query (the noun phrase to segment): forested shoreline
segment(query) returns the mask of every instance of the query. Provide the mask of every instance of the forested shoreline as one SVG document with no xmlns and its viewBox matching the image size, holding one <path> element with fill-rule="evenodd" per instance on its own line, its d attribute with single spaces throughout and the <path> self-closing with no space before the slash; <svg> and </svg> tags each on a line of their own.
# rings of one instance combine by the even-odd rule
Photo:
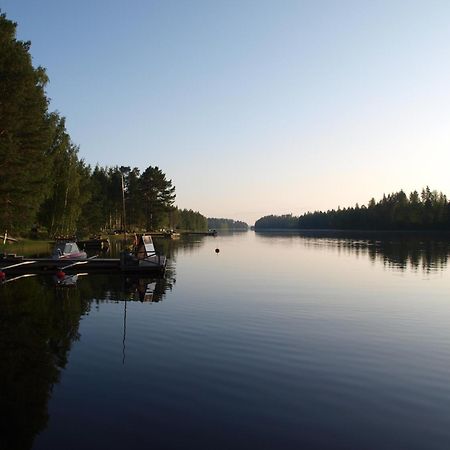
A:
<svg viewBox="0 0 450 450">
<path fill-rule="evenodd" d="M 134 231 L 164 228 L 196 230 L 204 230 L 208 228 L 207 218 L 198 212 L 177 208 L 174 204 L 176 196 L 173 183 L 160 168 L 151 165 L 142 171 L 138 168 L 126 166 L 102 167 L 90 167 L 79 155 L 79 148 L 72 140 L 66 128 L 65 118 L 58 112 L 49 110 L 50 101 L 45 90 L 48 80 L 45 68 L 33 66 L 30 51 L 31 43 L 15 39 L 17 24 L 9 20 L 3 12 L 0 17 L 0 233 L 7 231 L 12 234 L 26 235 L 32 230 L 37 234 L 49 236 L 128 229 Z"/>
<path fill-rule="evenodd" d="M 372 198 L 367 205 L 336 209 L 325 211 L 308 212 L 299 216 L 294 216 L 290 214 L 278 216 L 272 215 L 260 218 L 255 223 L 255 230 L 280 229 L 292 230 L 299 229 L 325 229 L 348 230 L 398 230 L 419 231 L 430 230 L 445 231 L 450 230 L 450 205 L 445 194 L 426 187 L 420 192 L 414 191 L 407 195 L 403 190 L 387 195 L 377 202 Z"/>
<path fill-rule="evenodd" d="M 248 224 L 242 221 L 230 219 L 222 218 L 208 218 L 208 228 L 211 229 L 226 231 L 248 231 Z"/>
</svg>

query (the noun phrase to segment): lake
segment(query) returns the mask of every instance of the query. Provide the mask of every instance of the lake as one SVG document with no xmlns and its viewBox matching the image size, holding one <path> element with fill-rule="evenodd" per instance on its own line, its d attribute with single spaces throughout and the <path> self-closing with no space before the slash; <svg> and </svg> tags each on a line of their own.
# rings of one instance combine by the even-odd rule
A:
<svg viewBox="0 0 450 450">
<path fill-rule="evenodd" d="M 380 236 L 249 232 L 155 242 L 170 259 L 166 275 L 161 279 L 127 277 L 115 274 L 81 275 L 58 287 L 52 276 L 23 278 L 0 286 L 0 449 L 183 449 L 449 449 L 450 443 L 450 274 L 448 264 L 450 240 L 411 234 Z"/>
</svg>

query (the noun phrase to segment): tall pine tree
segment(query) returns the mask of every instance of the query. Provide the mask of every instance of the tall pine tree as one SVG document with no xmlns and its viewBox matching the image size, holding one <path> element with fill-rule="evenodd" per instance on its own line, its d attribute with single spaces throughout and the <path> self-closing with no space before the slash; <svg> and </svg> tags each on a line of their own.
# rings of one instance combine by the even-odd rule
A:
<svg viewBox="0 0 450 450">
<path fill-rule="evenodd" d="M 0 14 L 0 230 L 7 229 L 13 232 L 28 229 L 33 224 L 39 207 L 48 193 L 50 185 L 49 172 L 52 163 L 49 151 L 52 138 L 52 118 L 48 113 L 48 100 L 45 93 L 45 86 L 48 80 L 44 69 L 40 67 L 33 68 L 30 52 L 30 42 L 23 42 L 16 39 L 16 23 L 7 19 L 5 14 Z"/>
</svg>

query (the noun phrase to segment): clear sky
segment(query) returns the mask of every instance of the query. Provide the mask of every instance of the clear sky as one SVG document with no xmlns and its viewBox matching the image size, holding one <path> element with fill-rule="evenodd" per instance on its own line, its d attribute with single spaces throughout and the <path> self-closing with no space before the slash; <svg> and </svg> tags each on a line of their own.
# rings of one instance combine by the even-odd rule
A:
<svg viewBox="0 0 450 450">
<path fill-rule="evenodd" d="M 450 195 L 450 0 L 375 0 L 367 1 L 165 0 L 76 0 L 0 0 L 0 9 L 19 24 L 18 38 L 31 41 L 34 64 L 46 67 L 50 80 L 47 90 L 52 108 L 64 115 L 73 141 L 80 146 L 80 156 L 91 164 L 145 167 L 156 164 L 172 179 L 177 191 L 177 204 L 213 216 L 228 217 L 252 222 L 264 214 L 294 213 L 365 203 L 373 196 L 377 199 L 385 192 L 419 189 L 427 185 Z"/>
</svg>

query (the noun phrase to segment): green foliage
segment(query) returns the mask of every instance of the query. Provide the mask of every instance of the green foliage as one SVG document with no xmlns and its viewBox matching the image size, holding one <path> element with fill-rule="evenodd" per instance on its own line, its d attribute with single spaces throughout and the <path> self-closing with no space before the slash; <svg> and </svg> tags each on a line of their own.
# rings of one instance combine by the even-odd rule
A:
<svg viewBox="0 0 450 450">
<path fill-rule="evenodd" d="M 199 213 L 192 210 L 182 209 L 175 209 L 171 215 L 171 222 L 172 228 L 181 230 L 198 231 L 207 231 L 208 227 L 208 222 L 205 216 Z"/>
<path fill-rule="evenodd" d="M 146 229 L 156 229 L 168 224 L 165 221 L 170 210 L 172 209 L 175 198 L 175 188 L 172 184 L 172 181 L 167 179 L 165 174 L 157 167 L 149 166 L 142 174 L 140 178 L 138 192 L 142 201 L 142 205 L 145 209 L 146 214 Z"/>
<path fill-rule="evenodd" d="M 40 224 L 45 226 L 51 235 L 64 235 L 74 233 L 77 228 L 77 223 L 81 215 L 83 207 L 90 197 L 89 181 L 90 169 L 83 161 L 78 159 L 78 149 L 71 141 L 65 129 L 65 120 L 54 113 L 52 117 L 54 125 L 53 141 L 49 153 L 49 157 L 53 162 L 50 179 L 52 183 L 50 193 L 40 209 L 38 217 Z"/>
<path fill-rule="evenodd" d="M 126 229 L 135 231 L 156 229 L 162 227 L 169 227 L 170 217 L 173 210 L 173 203 L 175 199 L 175 188 L 172 183 L 159 168 L 150 166 L 141 175 L 138 168 L 122 167 L 102 168 L 97 165 L 88 178 L 86 190 L 92 194 L 83 209 L 83 213 L 78 222 L 79 229 L 90 233 L 102 230 L 121 230 Z M 124 199 L 125 201 L 125 224 L 123 212 Z"/>
<path fill-rule="evenodd" d="M 96 166 L 93 171 L 91 171 L 90 176 L 87 181 L 87 191 L 90 192 L 90 198 L 83 207 L 83 211 L 79 218 L 78 225 L 79 228 L 87 233 L 94 233 L 106 228 L 108 224 L 108 220 L 111 216 L 109 208 L 109 203 L 110 199 L 108 193 L 109 177 L 106 169 Z"/>
<path fill-rule="evenodd" d="M 377 203 L 372 198 L 366 206 L 357 206 L 336 210 L 309 212 L 299 217 L 289 215 L 285 216 L 267 216 L 260 219 L 254 224 L 256 229 L 348 229 L 373 230 L 450 230 L 450 206 L 446 197 L 442 192 L 432 191 L 427 187 L 419 194 L 416 190 L 408 196 L 402 191 L 385 196 Z"/>
<path fill-rule="evenodd" d="M 48 112 L 48 101 L 44 89 L 48 80 L 43 67 L 33 68 L 30 52 L 30 43 L 18 41 L 16 37 L 16 24 L 9 21 L 3 13 L 0 17 L 0 204 L 0 230 L 7 229 L 12 233 L 19 233 L 30 229 L 37 222 L 46 227 L 51 234 L 66 234 L 75 231 L 84 203 L 89 199 L 90 193 L 86 186 L 90 170 L 77 156 L 78 149 L 71 141 L 65 127 L 65 119 L 54 113 Z"/>
<path fill-rule="evenodd" d="M 257 220 L 255 224 L 255 228 L 268 229 L 294 229 L 298 228 L 298 217 L 292 216 L 292 214 L 283 215 L 279 216 L 273 215 L 263 217 Z"/>
<path fill-rule="evenodd" d="M 241 230 L 245 231 L 248 230 L 248 224 L 242 221 L 235 220 L 231 219 L 221 218 L 208 218 L 208 228 L 210 229 L 221 230 L 225 231 L 226 230 Z"/>
<path fill-rule="evenodd" d="M 40 67 L 34 69 L 29 51 L 30 43 L 16 40 L 16 24 L 6 18 L 5 14 L 0 14 L 0 172 L 0 229 L 8 229 L 12 231 L 27 229 L 32 225 L 39 207 L 49 191 L 51 183 L 49 175 L 52 162 L 50 153 L 54 119 L 47 111 L 48 101 L 44 89 L 48 80 L 44 69 Z"/>
</svg>

